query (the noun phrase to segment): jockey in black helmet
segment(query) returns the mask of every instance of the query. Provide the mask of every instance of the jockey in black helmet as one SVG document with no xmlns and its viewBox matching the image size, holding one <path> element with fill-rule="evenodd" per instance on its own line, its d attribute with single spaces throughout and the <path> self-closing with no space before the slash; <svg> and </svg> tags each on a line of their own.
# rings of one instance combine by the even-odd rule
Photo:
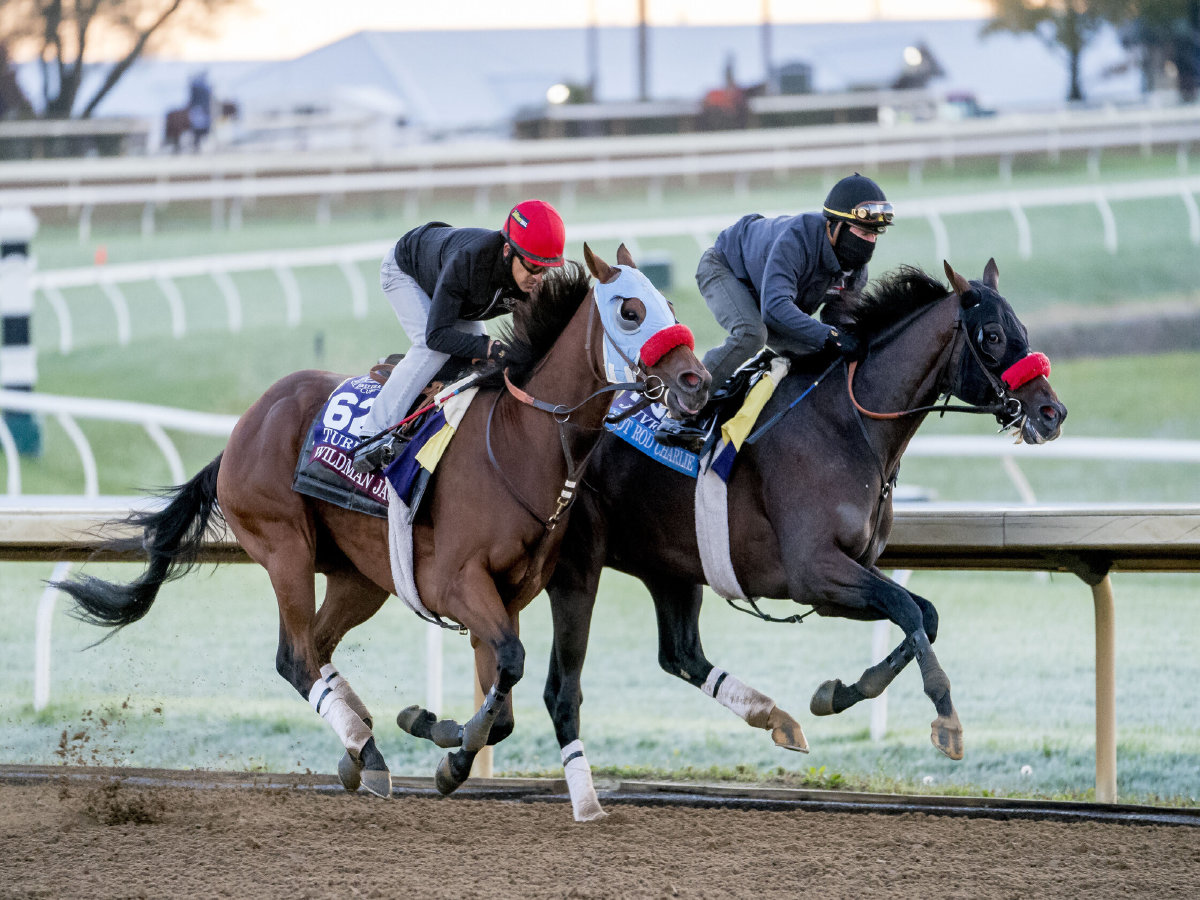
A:
<svg viewBox="0 0 1200 900">
<path fill-rule="evenodd" d="M 839 180 L 830 191 L 821 211 L 767 219 L 757 214 L 746 215 L 720 233 L 713 247 L 703 253 L 695 275 L 700 291 L 719 324 L 730 333 L 724 343 L 705 354 L 703 362 L 712 374 L 712 383 L 717 389 L 742 365 L 765 347 L 802 356 L 831 350 L 852 358 L 859 348 L 855 338 L 811 316 L 821 305 L 860 291 L 867 282 L 867 266 L 878 238 L 892 223 L 894 213 L 881 188 L 871 179 L 856 173 Z M 696 421 L 666 418 L 655 435 L 663 443 L 696 449 L 706 433 Z"/>
</svg>

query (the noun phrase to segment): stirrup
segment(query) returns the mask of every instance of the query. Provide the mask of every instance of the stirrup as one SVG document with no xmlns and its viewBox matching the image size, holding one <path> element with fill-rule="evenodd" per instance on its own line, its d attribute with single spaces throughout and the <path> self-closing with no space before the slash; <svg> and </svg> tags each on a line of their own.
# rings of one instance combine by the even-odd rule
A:
<svg viewBox="0 0 1200 900">
<path fill-rule="evenodd" d="M 707 429 L 701 425 L 696 424 L 694 419 L 686 421 L 668 417 L 663 419 L 655 431 L 654 436 L 656 441 L 665 446 L 679 447 L 694 453 L 699 452 L 707 436 Z"/>
<path fill-rule="evenodd" d="M 362 445 L 355 451 L 352 463 L 353 470 L 361 475 L 385 467 L 395 459 L 400 441 L 393 435 L 390 434 L 371 443 Z"/>
</svg>

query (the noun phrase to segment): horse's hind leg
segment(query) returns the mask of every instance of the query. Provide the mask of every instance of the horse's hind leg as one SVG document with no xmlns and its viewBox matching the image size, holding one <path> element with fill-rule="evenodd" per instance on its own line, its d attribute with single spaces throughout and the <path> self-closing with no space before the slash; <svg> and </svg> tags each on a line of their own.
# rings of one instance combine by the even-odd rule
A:
<svg viewBox="0 0 1200 900">
<path fill-rule="evenodd" d="M 753 727 L 770 731 L 776 744 L 787 749 L 808 752 L 808 745 L 800 724 L 790 715 L 778 707 L 774 700 L 709 662 L 702 649 L 699 631 L 699 615 L 702 599 L 702 586 L 689 585 L 673 580 L 643 579 L 654 598 L 659 634 L 659 665 L 667 672 L 688 682 L 736 714 Z"/>
<path fill-rule="evenodd" d="M 575 820 L 580 822 L 597 820 L 606 816 L 597 796 L 590 768 L 580 736 L 580 710 L 583 699 L 581 679 L 600 574 L 603 566 L 604 540 L 595 534 L 594 520 L 583 517 L 583 507 L 577 507 L 569 523 L 560 558 L 546 589 L 550 599 L 553 625 L 553 641 L 543 699 L 554 726 Z"/>
<path fill-rule="evenodd" d="M 369 730 L 373 727 L 372 715 L 344 677 L 338 672 L 331 659 L 333 651 L 347 632 L 375 614 L 387 599 L 388 592 L 353 569 L 345 569 L 327 573 L 326 598 L 317 613 L 314 624 L 314 642 L 321 665 L 320 673 L 336 697 L 340 697 L 363 721 Z M 390 772 L 372 740 L 356 758 L 348 748 L 338 764 L 338 776 L 344 788 L 353 792 L 362 784 L 374 795 L 389 797 L 391 792 Z"/>
<path fill-rule="evenodd" d="M 260 559 L 248 550 L 267 570 L 277 597 L 280 615 L 280 636 L 276 665 L 278 671 L 331 727 L 351 757 L 361 760 L 375 771 L 387 772 L 387 768 L 377 747 L 370 727 L 359 712 L 352 707 L 346 691 L 339 689 L 339 683 L 349 688 L 333 671 L 328 680 L 322 670 L 323 664 L 328 663 L 328 655 L 323 660 L 317 649 L 314 632 L 316 613 L 314 574 L 311 555 L 306 564 L 304 552 L 287 553 L 280 550 L 287 542 L 272 544 L 272 553 Z M 387 775 L 387 792 L 380 791 L 384 778 L 377 775 L 364 785 L 381 796 L 390 796 L 390 775 Z"/>
</svg>

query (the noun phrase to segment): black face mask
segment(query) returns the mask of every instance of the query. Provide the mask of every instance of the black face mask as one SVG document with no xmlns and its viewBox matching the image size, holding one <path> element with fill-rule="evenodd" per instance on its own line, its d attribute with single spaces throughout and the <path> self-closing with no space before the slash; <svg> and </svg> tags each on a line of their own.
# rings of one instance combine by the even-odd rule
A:
<svg viewBox="0 0 1200 900">
<path fill-rule="evenodd" d="M 856 270 L 866 265 L 871 258 L 875 247 L 875 243 L 861 238 L 853 234 L 849 227 L 843 226 L 834 246 L 834 252 L 839 262 L 845 270 Z"/>
</svg>

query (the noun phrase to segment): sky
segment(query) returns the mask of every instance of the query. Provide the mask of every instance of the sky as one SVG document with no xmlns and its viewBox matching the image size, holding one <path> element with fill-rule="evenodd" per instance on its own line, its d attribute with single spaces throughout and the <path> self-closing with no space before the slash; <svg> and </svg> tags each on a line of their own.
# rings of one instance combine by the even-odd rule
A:
<svg viewBox="0 0 1200 900">
<path fill-rule="evenodd" d="M 593 21 L 605 26 L 636 25 L 641 2 L 649 25 L 713 25 L 762 23 L 765 9 L 774 23 L 862 21 L 874 18 L 908 20 L 986 17 L 992 8 L 989 0 L 516 0 L 434 0 L 430 3 L 404 0 L 248 0 L 244 11 L 229 14 L 215 38 L 192 36 L 160 50 L 160 56 L 194 60 L 289 59 L 361 30 L 483 29 L 511 27 L 584 27 Z"/>
</svg>

